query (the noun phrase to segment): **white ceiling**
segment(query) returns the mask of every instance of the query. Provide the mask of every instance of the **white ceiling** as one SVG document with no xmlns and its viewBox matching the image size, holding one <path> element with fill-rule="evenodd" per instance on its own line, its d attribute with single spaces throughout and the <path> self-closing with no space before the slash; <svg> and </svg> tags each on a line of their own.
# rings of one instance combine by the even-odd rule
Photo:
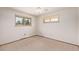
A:
<svg viewBox="0 0 79 59">
<path fill-rule="evenodd" d="M 40 16 L 38 15 L 49 13 L 54 12 L 65 8 L 63 7 L 12 7 L 13 9 L 21 11 L 35 16 Z"/>
</svg>

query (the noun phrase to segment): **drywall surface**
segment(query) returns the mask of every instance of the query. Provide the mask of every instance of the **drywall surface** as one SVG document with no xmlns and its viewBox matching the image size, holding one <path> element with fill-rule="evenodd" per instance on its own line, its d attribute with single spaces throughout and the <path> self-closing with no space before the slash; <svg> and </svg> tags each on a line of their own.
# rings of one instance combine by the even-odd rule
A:
<svg viewBox="0 0 79 59">
<path fill-rule="evenodd" d="M 78 21 L 77 25 L 78 27 L 77 29 L 78 33 L 77 31 L 78 37 L 78 46 L 79 44 L 79 7 L 78 10 Z"/>
<path fill-rule="evenodd" d="M 17 40 L 23 38 L 28 37 L 33 35 L 37 35 L 35 33 L 35 17 L 22 12 L 13 10 L 9 8 L 0 8 L 0 45 L 3 44 Z M 20 27 L 17 27 L 15 24 L 15 16 L 16 14 L 21 16 L 25 16 L 32 17 L 32 26 L 26 26 L 22 27 L 24 26 Z M 24 36 L 24 34 L 25 34 L 25 35 Z"/>
<path fill-rule="evenodd" d="M 63 9 L 63 10 L 52 13 L 45 15 L 40 16 L 38 22 L 38 29 L 39 27 L 38 32 L 39 30 L 38 35 L 39 35 L 47 37 L 58 40 L 70 43 L 77 44 L 78 44 L 77 35 L 77 8 L 65 8 L 67 9 Z M 43 21 L 42 17 L 44 16 L 48 16 L 49 15 L 53 15 L 51 16 L 55 15 L 59 16 L 59 22 L 57 23 L 43 23 Z"/>
</svg>

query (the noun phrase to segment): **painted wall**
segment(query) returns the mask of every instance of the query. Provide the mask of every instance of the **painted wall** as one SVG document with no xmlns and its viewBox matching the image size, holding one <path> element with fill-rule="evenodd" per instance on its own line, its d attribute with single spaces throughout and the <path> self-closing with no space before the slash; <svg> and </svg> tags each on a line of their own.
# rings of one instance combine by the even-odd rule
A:
<svg viewBox="0 0 79 59">
<path fill-rule="evenodd" d="M 78 27 L 77 29 L 78 33 L 77 31 L 78 37 L 78 46 L 79 44 L 79 7 L 78 10 L 78 19 L 77 23 L 78 21 L 77 25 Z"/>
<path fill-rule="evenodd" d="M 27 37 L 34 35 L 36 35 L 35 32 L 36 27 L 35 26 L 35 19 L 36 21 L 35 17 L 22 12 L 13 10 L 9 8 L 0 8 L 0 45 L 6 43 L 14 41 L 22 38 Z M 32 26 L 22 27 L 16 27 L 15 24 L 15 14 L 23 16 L 28 16 L 32 17 Z M 25 34 L 27 35 L 24 35 Z"/>
<path fill-rule="evenodd" d="M 38 24 L 38 29 L 39 27 L 38 32 L 39 30 L 38 35 L 40 35 L 51 38 L 53 39 L 54 37 L 54 39 L 66 42 L 76 44 L 78 44 L 77 35 L 77 8 L 66 8 L 66 9 L 52 13 L 48 14 L 47 15 L 55 15 L 59 16 L 59 23 L 43 23 L 43 19 L 40 17 L 45 16 L 47 16 L 45 15 L 43 15 L 39 17 Z"/>
</svg>

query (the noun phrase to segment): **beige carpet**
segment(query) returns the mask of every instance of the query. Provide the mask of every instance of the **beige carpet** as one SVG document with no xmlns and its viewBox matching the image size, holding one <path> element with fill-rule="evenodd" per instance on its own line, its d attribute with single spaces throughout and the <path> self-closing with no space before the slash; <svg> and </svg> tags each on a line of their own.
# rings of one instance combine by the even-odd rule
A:
<svg viewBox="0 0 79 59">
<path fill-rule="evenodd" d="M 0 51 L 78 51 L 79 49 L 77 46 L 72 45 L 60 42 L 59 42 L 55 40 L 53 40 L 46 38 L 38 36 L 34 36 L 29 38 L 28 38 L 18 41 L 17 41 L 13 43 L 8 44 L 6 45 L 0 46 Z"/>
</svg>

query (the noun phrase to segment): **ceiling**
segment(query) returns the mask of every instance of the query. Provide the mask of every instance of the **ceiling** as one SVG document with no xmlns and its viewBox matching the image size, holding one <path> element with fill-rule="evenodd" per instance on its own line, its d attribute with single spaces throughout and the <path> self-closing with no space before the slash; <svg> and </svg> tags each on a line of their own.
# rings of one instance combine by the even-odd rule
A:
<svg viewBox="0 0 79 59">
<path fill-rule="evenodd" d="M 54 12 L 65 8 L 63 7 L 12 7 L 13 9 L 21 11 L 32 15 L 37 16 L 48 13 Z"/>
</svg>

